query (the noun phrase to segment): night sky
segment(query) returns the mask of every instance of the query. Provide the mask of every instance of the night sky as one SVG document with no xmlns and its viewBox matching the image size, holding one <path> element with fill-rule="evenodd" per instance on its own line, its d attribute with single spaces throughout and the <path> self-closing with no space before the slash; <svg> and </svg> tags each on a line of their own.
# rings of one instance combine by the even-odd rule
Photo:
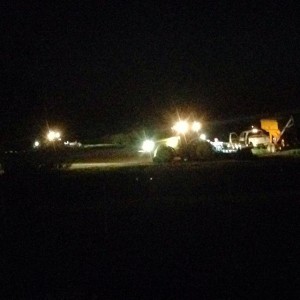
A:
<svg viewBox="0 0 300 300">
<path fill-rule="evenodd" d="M 141 1 L 103 1 L 90 3 L 86 1 L 38 1 L 1 1 L 1 94 L 1 142 L 31 138 L 45 129 L 46 124 L 59 126 L 70 135 L 80 139 L 89 138 L 100 138 L 105 135 L 140 128 L 155 126 L 178 110 L 187 113 L 191 110 L 197 117 L 211 122 L 215 120 L 227 120 L 264 114 L 268 116 L 280 112 L 299 112 L 300 45 L 299 24 L 300 16 L 297 1 Z"/>
</svg>

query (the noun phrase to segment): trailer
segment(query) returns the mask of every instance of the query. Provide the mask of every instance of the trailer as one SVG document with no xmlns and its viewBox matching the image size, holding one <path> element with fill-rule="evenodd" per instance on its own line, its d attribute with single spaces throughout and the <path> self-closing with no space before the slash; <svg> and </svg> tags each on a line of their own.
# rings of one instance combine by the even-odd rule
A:
<svg viewBox="0 0 300 300">
<path fill-rule="evenodd" d="M 281 131 L 279 128 L 277 119 L 260 119 L 261 129 L 253 128 L 250 130 L 242 131 L 239 135 L 233 131 L 229 135 L 229 142 L 230 146 L 234 149 L 240 149 L 248 147 L 250 148 L 259 149 L 259 148 L 266 149 L 270 154 L 282 149 L 285 146 L 283 136 L 287 129 L 294 125 L 294 120 L 293 116 L 291 116 Z"/>
</svg>

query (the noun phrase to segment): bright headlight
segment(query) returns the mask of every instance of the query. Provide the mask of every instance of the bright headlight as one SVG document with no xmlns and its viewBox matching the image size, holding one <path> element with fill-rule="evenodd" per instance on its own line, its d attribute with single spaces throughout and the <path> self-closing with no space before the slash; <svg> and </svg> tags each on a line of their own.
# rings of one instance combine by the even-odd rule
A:
<svg viewBox="0 0 300 300">
<path fill-rule="evenodd" d="M 54 131 L 50 130 L 47 135 L 48 142 L 49 141 L 51 141 L 60 140 L 61 136 L 61 133 L 57 131 Z"/>
<path fill-rule="evenodd" d="M 187 133 L 188 129 L 189 129 L 189 125 L 188 125 L 187 121 L 180 121 L 176 123 L 172 128 L 174 130 L 179 134 L 183 134 Z"/>
<path fill-rule="evenodd" d="M 154 141 L 150 140 L 145 140 L 142 145 L 142 150 L 145 152 L 152 152 L 154 149 L 155 145 Z"/>
</svg>

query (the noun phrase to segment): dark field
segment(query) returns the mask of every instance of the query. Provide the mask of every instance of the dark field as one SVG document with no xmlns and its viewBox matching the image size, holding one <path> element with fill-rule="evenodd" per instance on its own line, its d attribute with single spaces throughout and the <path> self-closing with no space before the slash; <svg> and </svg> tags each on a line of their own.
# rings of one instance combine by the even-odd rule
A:
<svg viewBox="0 0 300 300">
<path fill-rule="evenodd" d="M 251 161 L 226 161 L 129 167 L 108 169 L 79 170 L 0 177 L 1 195 L 1 282 L 3 299 L 106 299 L 113 298 L 188 299 L 197 295 L 197 299 L 272 299 L 276 298 L 285 299 L 298 298 L 300 279 L 298 259 L 300 251 L 299 245 L 300 229 L 299 213 L 300 195 L 300 159 L 259 159 Z"/>
</svg>

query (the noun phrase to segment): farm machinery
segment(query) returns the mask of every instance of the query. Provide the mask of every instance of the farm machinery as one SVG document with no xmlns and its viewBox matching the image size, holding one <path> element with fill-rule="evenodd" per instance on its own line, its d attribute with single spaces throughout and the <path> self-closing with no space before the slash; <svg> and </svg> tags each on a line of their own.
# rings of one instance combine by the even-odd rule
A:
<svg viewBox="0 0 300 300">
<path fill-rule="evenodd" d="M 142 151 L 148 153 L 152 158 L 153 162 L 170 162 L 174 160 L 188 161 L 207 160 L 213 159 L 221 153 L 212 141 L 207 140 L 205 134 L 201 132 L 201 123 L 197 121 L 191 122 L 180 120 L 171 129 L 176 134 L 168 138 L 160 139 L 155 141 L 151 140 L 144 140 L 142 147 Z"/>
<path fill-rule="evenodd" d="M 294 120 L 292 115 L 285 125 L 281 131 L 278 125 L 278 121 L 274 119 L 260 119 L 261 129 L 254 128 L 242 132 L 238 135 L 236 132 L 231 132 L 229 136 L 229 143 L 231 148 L 236 149 L 242 149 L 247 147 L 252 148 L 259 149 L 257 148 L 266 149 L 268 153 L 273 153 L 280 150 L 286 146 L 284 141 L 283 136 L 287 129 L 294 125 Z"/>
</svg>

